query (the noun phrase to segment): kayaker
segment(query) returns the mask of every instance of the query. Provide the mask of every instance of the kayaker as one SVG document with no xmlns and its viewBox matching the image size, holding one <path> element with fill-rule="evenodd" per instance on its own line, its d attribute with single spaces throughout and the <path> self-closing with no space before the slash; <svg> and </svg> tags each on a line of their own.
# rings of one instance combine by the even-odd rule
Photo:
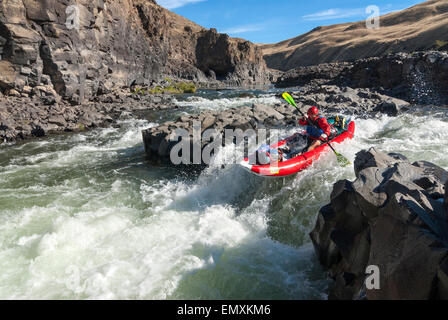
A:
<svg viewBox="0 0 448 320">
<path fill-rule="evenodd" d="M 336 135 L 337 131 L 334 127 L 330 125 L 325 117 L 319 115 L 319 110 L 315 107 L 310 107 L 307 113 L 309 117 L 300 119 L 299 124 L 303 126 L 307 126 L 306 132 L 300 132 L 286 139 L 287 143 L 278 149 L 283 155 L 288 154 L 289 158 L 292 158 L 302 154 L 313 150 L 329 140 L 333 139 Z M 308 141 L 303 142 L 303 138 L 307 139 Z M 307 151 L 296 151 L 298 150 L 305 150 Z"/>
<path fill-rule="evenodd" d="M 307 133 L 311 141 L 310 145 L 308 148 L 307 152 L 311 151 L 318 147 L 332 138 L 334 130 L 325 117 L 319 115 L 319 111 L 317 107 L 312 107 L 307 111 L 308 119 L 304 117 L 300 119 L 299 124 L 303 126 L 307 126 Z"/>
</svg>

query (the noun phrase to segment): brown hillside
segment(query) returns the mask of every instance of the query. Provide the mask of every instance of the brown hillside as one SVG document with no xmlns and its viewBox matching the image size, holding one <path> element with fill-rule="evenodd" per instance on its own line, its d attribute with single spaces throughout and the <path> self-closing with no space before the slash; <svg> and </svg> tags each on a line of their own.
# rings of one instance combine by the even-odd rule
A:
<svg viewBox="0 0 448 320">
<path fill-rule="evenodd" d="M 403 51 L 408 52 L 436 48 L 436 41 L 448 41 L 448 0 L 431 0 L 404 10 L 382 16 L 380 21 L 381 27 L 377 30 L 368 30 L 364 21 L 319 27 L 301 36 L 274 44 L 267 44 L 261 45 L 268 67 L 284 71 L 301 66 L 317 65 L 323 63 L 347 61 Z"/>
</svg>

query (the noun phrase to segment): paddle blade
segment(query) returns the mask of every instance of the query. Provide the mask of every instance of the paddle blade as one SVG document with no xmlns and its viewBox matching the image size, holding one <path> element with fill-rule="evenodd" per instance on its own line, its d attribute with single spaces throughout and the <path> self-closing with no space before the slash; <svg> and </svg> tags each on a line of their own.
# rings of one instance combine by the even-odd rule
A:
<svg viewBox="0 0 448 320">
<path fill-rule="evenodd" d="M 351 165 L 351 162 L 345 157 L 341 154 L 336 152 L 337 159 L 338 163 L 342 166 L 340 167 L 346 167 Z"/>
<path fill-rule="evenodd" d="M 283 93 L 282 97 L 290 104 L 296 107 L 297 107 L 295 102 L 291 95 L 289 93 L 285 92 L 286 93 Z"/>
</svg>

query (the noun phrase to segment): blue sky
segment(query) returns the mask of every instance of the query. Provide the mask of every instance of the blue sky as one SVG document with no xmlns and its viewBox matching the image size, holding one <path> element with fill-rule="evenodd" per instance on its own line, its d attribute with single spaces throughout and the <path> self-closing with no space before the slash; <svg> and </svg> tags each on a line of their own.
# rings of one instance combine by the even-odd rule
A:
<svg viewBox="0 0 448 320">
<path fill-rule="evenodd" d="M 379 6 L 381 15 L 394 11 L 401 10 L 424 1 L 420 0 L 299 0 L 156 0 L 159 4 L 207 28 L 216 28 L 220 32 L 228 33 L 232 36 L 244 38 L 256 43 L 273 43 L 292 38 L 309 31 L 317 26 L 364 20 L 369 16 L 365 11 L 369 5 Z"/>
</svg>

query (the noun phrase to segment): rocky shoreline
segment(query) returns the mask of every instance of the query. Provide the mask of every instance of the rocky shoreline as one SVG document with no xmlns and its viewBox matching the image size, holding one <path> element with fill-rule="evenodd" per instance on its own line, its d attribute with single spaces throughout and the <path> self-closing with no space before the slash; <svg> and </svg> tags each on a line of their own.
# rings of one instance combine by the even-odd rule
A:
<svg viewBox="0 0 448 320">
<path fill-rule="evenodd" d="M 41 137 L 64 132 L 79 132 L 99 127 L 117 126 L 117 120 L 134 117 L 139 117 L 140 112 L 148 110 L 161 110 L 178 108 L 172 102 L 172 95 L 146 95 L 142 96 L 131 93 L 127 90 L 118 90 L 113 94 L 103 95 L 81 105 L 73 105 L 50 93 L 41 92 L 42 96 L 36 95 L 29 97 L 21 97 L 11 96 L 0 98 L 0 143 L 19 141 L 37 137 Z"/>
<path fill-rule="evenodd" d="M 448 299 L 448 208 L 447 204 L 448 192 L 448 172 L 432 163 L 424 162 L 410 163 L 404 156 L 397 154 L 386 154 L 372 148 L 358 153 L 354 165 L 357 180 L 351 182 L 346 180 L 337 182 L 331 195 L 331 203 L 320 210 L 315 228 L 310 235 L 321 264 L 329 270 L 329 275 L 335 280 L 330 290 L 329 298 L 343 300 L 360 299 L 379 300 L 390 299 Z M 380 284 L 378 289 L 367 289 L 365 283 L 367 266 L 378 266 L 380 274 Z"/>
</svg>

